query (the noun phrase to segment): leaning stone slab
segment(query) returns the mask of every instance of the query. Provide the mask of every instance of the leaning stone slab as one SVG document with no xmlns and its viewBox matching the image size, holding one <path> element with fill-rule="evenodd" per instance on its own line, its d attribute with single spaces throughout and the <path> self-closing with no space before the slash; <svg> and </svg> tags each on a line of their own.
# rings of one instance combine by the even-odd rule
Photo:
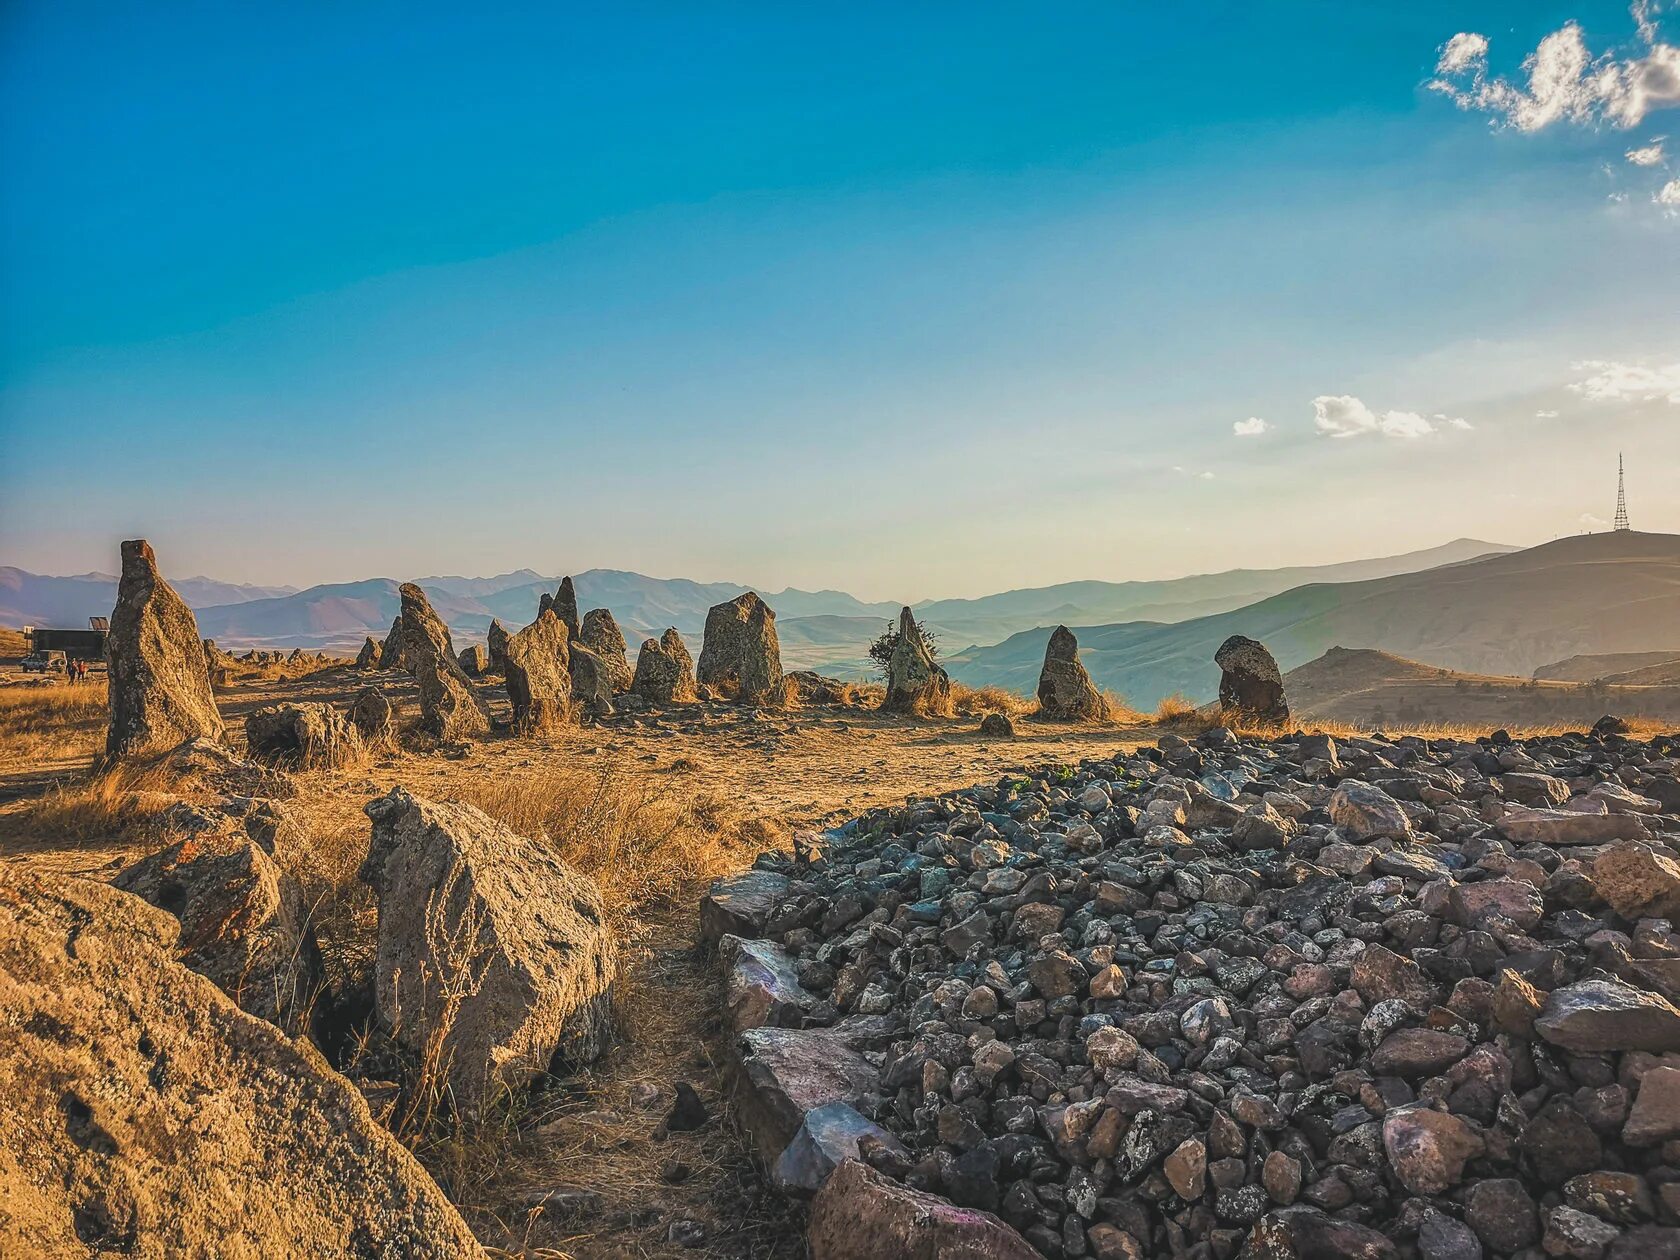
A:
<svg viewBox="0 0 1680 1260">
<path fill-rule="evenodd" d="M 748 1030 L 736 1040 L 738 1067 L 736 1078 L 738 1114 L 766 1166 L 773 1168 L 811 1110 L 840 1101 L 856 1107 L 881 1089 L 877 1070 L 839 1037 L 822 1029 L 800 1030 L 766 1027 Z"/>
<path fill-rule="evenodd" d="M 725 1009 L 734 1032 L 740 1033 L 752 1028 L 771 1026 L 798 1028 L 802 1026 L 805 1013 L 815 1005 L 816 999 L 800 985 L 791 960 L 784 950 L 769 941 L 746 939 L 726 934 L 719 942 L 718 955 L 724 974 Z"/>
<path fill-rule="evenodd" d="M 515 833 L 471 806 L 427 802 L 397 788 L 365 807 L 373 823 L 371 848 L 359 874 L 379 896 L 379 921 L 374 975 L 377 1016 L 398 1042 L 418 1052 L 436 1035 L 443 1038 L 455 1103 L 474 1113 L 501 1093 L 523 1087 L 547 1070 L 552 1060 L 587 1062 L 602 1053 L 611 1038 L 610 987 L 616 971 L 616 943 L 594 882 L 563 863 L 543 845 Z"/>
<path fill-rule="evenodd" d="M 751 870 L 716 880 L 700 903 L 700 934 L 703 943 L 714 944 L 727 934 L 749 939 L 761 936 L 767 921 L 789 889 L 791 881 L 785 876 L 767 871 Z"/>
<path fill-rule="evenodd" d="M 168 914 L 108 884 L 0 869 L 0 1185 L 0 1255 L 24 1257 L 108 1255 L 161 1256 L 415 1257 L 419 1260 L 479 1260 L 484 1254 L 455 1209 L 413 1156 L 375 1122 L 364 1099 L 312 1046 L 240 1011 L 215 985 L 175 961 L 179 924 Z"/>
<path fill-rule="evenodd" d="M 1620 981 L 1599 979 L 1583 981 L 1554 990 L 1533 1027 L 1542 1038 L 1567 1050 L 1584 1054 L 1636 1050 L 1657 1052 L 1680 1051 L 1680 1009 L 1658 994 L 1640 990 Z"/>
<path fill-rule="evenodd" d="M 1600 844 L 1621 840 L 1649 841 L 1651 836 L 1646 824 L 1635 814 L 1589 814 L 1563 810 L 1535 810 L 1517 807 L 1509 809 L 1494 825 L 1497 832 L 1517 844 L 1537 843 L 1549 846 Z"/>
<path fill-rule="evenodd" d="M 1004 1222 L 989 1213 L 958 1207 L 944 1199 L 907 1188 L 857 1160 L 848 1159 L 828 1179 L 812 1203 L 808 1232 L 811 1260 L 1020 1260 L 1040 1260 L 1040 1254 Z"/>
</svg>

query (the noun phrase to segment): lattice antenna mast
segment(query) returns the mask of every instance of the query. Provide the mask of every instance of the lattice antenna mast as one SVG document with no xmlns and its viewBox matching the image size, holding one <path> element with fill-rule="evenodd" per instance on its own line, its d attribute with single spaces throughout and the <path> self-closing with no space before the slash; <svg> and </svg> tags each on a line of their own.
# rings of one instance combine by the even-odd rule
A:
<svg viewBox="0 0 1680 1260">
<path fill-rule="evenodd" d="M 1618 454 L 1618 485 L 1617 502 L 1614 519 L 1613 529 L 1617 531 L 1629 531 L 1630 527 L 1626 504 L 1624 475 L 1622 455 Z"/>
</svg>

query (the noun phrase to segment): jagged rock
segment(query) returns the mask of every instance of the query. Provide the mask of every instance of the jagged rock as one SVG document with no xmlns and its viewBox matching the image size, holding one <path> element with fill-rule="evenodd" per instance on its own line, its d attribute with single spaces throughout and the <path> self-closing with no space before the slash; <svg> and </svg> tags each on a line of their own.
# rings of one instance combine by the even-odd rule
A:
<svg viewBox="0 0 1680 1260">
<path fill-rule="evenodd" d="M 578 713 L 589 718 L 609 717 L 614 711 L 613 696 L 610 669 L 591 649 L 575 643 L 570 646 L 568 663 L 571 681 L 571 695 Z"/>
<path fill-rule="evenodd" d="M 570 718 L 572 685 L 571 656 L 565 626 L 551 609 L 541 613 L 535 622 L 505 640 L 503 646 L 503 667 L 508 694 L 512 703 L 514 728 L 522 734 L 552 729 Z"/>
<path fill-rule="evenodd" d="M 349 719 L 367 749 L 384 749 L 396 744 L 398 709 L 378 686 L 368 686 L 359 690 L 350 710 Z"/>
<path fill-rule="evenodd" d="M 359 763 L 365 750 L 357 729 L 348 718 L 327 703 L 299 702 L 265 706 L 249 713 L 245 720 L 247 752 L 252 759 L 293 769 L 339 769 Z"/>
<path fill-rule="evenodd" d="M 718 943 L 718 958 L 724 974 L 724 1005 L 732 1030 L 738 1034 L 752 1028 L 771 1026 L 798 1028 L 802 1026 L 804 1014 L 815 1005 L 816 999 L 800 985 L 791 960 L 779 947 L 761 940 L 749 940 L 726 934 Z"/>
<path fill-rule="evenodd" d="M 1592 814 L 1561 810 L 1541 810 L 1513 807 L 1508 809 L 1494 825 L 1498 832 L 1516 844 L 1542 844 L 1547 846 L 1601 844 L 1622 840 L 1647 841 L 1651 838 L 1650 832 L 1638 816 L 1631 814 Z"/>
<path fill-rule="evenodd" d="M 400 1256 L 426 1260 L 481 1260 L 483 1253 L 453 1206 L 409 1152 L 375 1123 L 362 1096 L 309 1044 L 239 1010 L 215 985 L 175 961 L 180 925 L 170 915 L 110 886 L 9 867 L 0 870 L 0 1004 L 6 1031 L 0 1038 L 0 1180 L 7 1188 L 0 1223 L 0 1254 L 23 1256 Z"/>
<path fill-rule="evenodd" d="M 1365 1225 L 1329 1216 L 1315 1208 L 1293 1207 L 1266 1216 L 1254 1225 L 1243 1253 L 1249 1260 L 1397 1260 L 1399 1250 L 1385 1235 Z"/>
<path fill-rule="evenodd" d="M 381 646 L 379 655 L 380 667 L 386 670 L 407 668 L 402 658 L 403 648 L 402 621 L 400 612 L 393 620 L 391 628 Z"/>
<path fill-rule="evenodd" d="M 778 1188 L 798 1194 L 812 1194 L 819 1190 L 838 1166 L 848 1159 L 863 1159 L 865 1152 L 879 1156 L 882 1151 L 908 1164 L 911 1154 L 895 1136 L 844 1103 L 835 1103 L 808 1111 L 800 1128 L 772 1169 L 772 1181 Z"/>
<path fill-rule="evenodd" d="M 1215 662 L 1222 672 L 1218 698 L 1223 712 L 1242 722 L 1266 726 L 1282 726 L 1290 720 L 1280 672 L 1270 652 L 1258 641 L 1235 634 L 1226 640 L 1215 653 Z"/>
<path fill-rule="evenodd" d="M 716 880 L 701 901 L 699 916 L 702 943 L 714 944 L 727 934 L 751 940 L 762 935 L 768 919 L 788 890 L 790 882 L 786 876 L 767 871 L 751 870 Z"/>
<path fill-rule="evenodd" d="M 293 1031 L 310 1005 L 319 976 L 319 956 L 303 898 L 295 880 L 281 871 L 272 859 L 273 832 L 262 827 L 272 816 L 250 815 L 241 820 L 180 805 L 171 814 L 172 827 L 189 834 L 121 871 L 113 883 L 172 915 L 180 922 L 180 961 L 215 984 L 247 1012 Z"/>
<path fill-rule="evenodd" d="M 455 657 L 447 626 L 436 615 L 420 587 L 410 582 L 401 586 L 402 608 L 400 619 L 403 663 L 417 681 L 421 713 L 419 728 L 439 742 L 466 740 L 489 732 L 489 714 Z"/>
<path fill-rule="evenodd" d="M 736 1075 L 737 1115 L 767 1167 L 773 1168 L 810 1111 L 837 1101 L 858 1107 L 881 1086 L 876 1069 L 836 1033 L 823 1029 L 801 1030 L 763 1026 L 743 1032 L 737 1040 L 738 1065 Z"/>
<path fill-rule="evenodd" d="M 145 540 L 130 540 L 121 544 L 122 570 L 107 642 L 110 718 L 106 743 L 107 758 L 131 758 L 162 752 L 193 738 L 221 741 L 225 730 L 213 695 L 203 647 L 192 612 L 158 571 L 153 551 Z"/>
<path fill-rule="evenodd" d="M 1077 640 L 1065 625 L 1058 625 L 1049 637 L 1037 689 L 1040 717 L 1052 720 L 1098 720 L 1106 715 L 1106 704 L 1079 658 Z"/>
<path fill-rule="evenodd" d="M 459 652 L 457 660 L 464 674 L 471 678 L 481 678 L 489 670 L 489 655 L 487 649 L 480 645 L 470 645 Z"/>
<path fill-rule="evenodd" d="M 1466 1162 L 1482 1153 L 1485 1147 L 1483 1140 L 1461 1117 L 1419 1106 L 1389 1110 L 1383 1119 L 1382 1138 L 1391 1168 L 1402 1183 L 1413 1193 L 1431 1195 L 1443 1193 L 1461 1180 Z"/>
<path fill-rule="evenodd" d="M 1587 1054 L 1611 1051 L 1645 1050 L 1654 1052 L 1680 1051 L 1680 1010 L 1661 996 L 1641 990 L 1614 979 L 1585 980 L 1553 991 L 1534 1026 L 1540 1037 L 1567 1050 Z"/>
<path fill-rule="evenodd" d="M 374 670 L 380 668 L 382 647 L 369 635 L 365 638 L 364 643 L 355 661 L 354 666 L 358 671 Z"/>
<path fill-rule="evenodd" d="M 1380 787 L 1350 779 L 1340 784 L 1329 798 L 1328 811 L 1332 822 L 1345 831 L 1356 841 L 1364 842 L 1381 837 L 1404 840 L 1411 838 L 1412 830 L 1409 818 L 1398 802 Z"/>
<path fill-rule="evenodd" d="M 1643 845 L 1623 843 L 1614 845 L 1600 854 L 1592 865 L 1592 882 L 1597 894 L 1625 919 L 1632 921 L 1648 918 L 1680 919 L 1680 862 Z"/>
<path fill-rule="evenodd" d="M 845 705 L 855 697 L 855 688 L 839 679 L 807 671 L 791 671 L 783 677 L 791 692 L 792 699 L 801 705 Z"/>
<path fill-rule="evenodd" d="M 564 864 L 544 845 L 520 836 L 471 806 L 426 802 L 397 788 L 365 807 L 373 823 L 371 848 L 359 875 L 378 895 L 379 915 L 374 985 L 378 1018 L 398 1042 L 420 1052 L 434 1035 L 441 1036 L 454 1103 L 475 1114 L 499 1094 L 522 1088 L 556 1062 L 590 1062 L 606 1048 L 611 1036 L 610 988 L 616 972 L 616 942 L 594 882 Z"/>
<path fill-rule="evenodd" d="M 668 629 L 660 640 L 648 639 L 641 646 L 629 691 L 652 704 L 667 705 L 692 701 L 696 697 L 691 661 L 679 634 L 673 629 Z"/>
<path fill-rule="evenodd" d="M 1638 1084 L 1638 1092 L 1621 1135 L 1624 1142 L 1633 1147 L 1650 1147 L 1680 1137 L 1680 1068 L 1665 1066 L 1652 1066 L 1645 1071 Z M 1643 1183 L 1635 1182 L 1631 1192 L 1637 1194 Z"/>
<path fill-rule="evenodd" d="M 777 706 L 785 702 L 785 689 L 774 612 L 754 593 L 749 591 L 733 600 L 715 606 L 708 611 L 696 681 L 741 704 Z"/>
<path fill-rule="evenodd" d="M 886 693 L 881 707 L 884 711 L 934 716 L 951 714 L 951 684 L 945 670 L 937 664 L 923 637 L 910 608 L 906 606 L 901 611 L 896 642 L 887 666 Z"/>
<path fill-rule="evenodd" d="M 604 608 L 591 609 L 584 615 L 578 638 L 583 646 L 594 652 L 606 667 L 613 693 L 618 694 L 630 689 L 633 675 L 627 656 L 627 642 L 610 611 Z"/>
<path fill-rule="evenodd" d="M 831 1174 L 813 1201 L 807 1233 L 811 1260 L 886 1260 L 890 1257 L 906 1260 L 1039 1260 L 1041 1254 L 1001 1220 L 989 1213 L 957 1207 L 946 1200 L 907 1188 L 855 1159 L 847 1159 Z"/>
<path fill-rule="evenodd" d="M 570 576 L 564 576 L 561 581 L 552 603 L 553 610 L 568 632 L 569 641 L 575 644 L 581 639 L 581 626 L 578 603 L 573 580 Z"/>
<path fill-rule="evenodd" d="M 999 713 L 989 713 L 982 718 L 979 729 L 982 735 L 991 738 L 1014 738 L 1016 733 L 1013 722 L 1007 714 Z"/>
<path fill-rule="evenodd" d="M 499 672 L 504 671 L 506 658 L 506 645 L 510 635 L 497 618 L 493 618 L 487 631 L 487 642 L 486 647 L 490 669 Z M 543 610 L 539 609 L 539 619 Z"/>
</svg>

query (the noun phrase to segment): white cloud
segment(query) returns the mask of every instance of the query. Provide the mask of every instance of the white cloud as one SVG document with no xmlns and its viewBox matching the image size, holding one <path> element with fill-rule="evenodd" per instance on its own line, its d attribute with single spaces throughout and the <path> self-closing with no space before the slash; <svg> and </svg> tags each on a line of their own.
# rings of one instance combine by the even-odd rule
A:
<svg viewBox="0 0 1680 1260">
<path fill-rule="evenodd" d="M 1210 471 L 1204 471 L 1198 474 L 1200 480 L 1212 480 L 1215 478 L 1215 474 Z"/>
<path fill-rule="evenodd" d="M 1271 426 L 1266 420 L 1254 416 L 1250 418 L 1233 423 L 1233 432 L 1235 436 L 1244 438 L 1261 436 L 1270 430 Z"/>
<path fill-rule="evenodd" d="M 1459 74 L 1484 62 L 1489 45 L 1487 38 L 1478 33 L 1462 32 L 1453 36 L 1442 48 L 1436 70 L 1438 74 L 1447 75 Z"/>
<path fill-rule="evenodd" d="M 1652 197 L 1656 203 L 1668 207 L 1680 208 L 1680 178 L 1668 182 Z"/>
<path fill-rule="evenodd" d="M 1467 420 L 1462 418 L 1451 418 L 1448 422 L 1449 426 L 1457 430 L 1464 431 L 1468 431 L 1473 430 L 1475 426 Z"/>
<path fill-rule="evenodd" d="M 1321 434 L 1339 439 L 1374 433 L 1393 438 L 1412 439 L 1435 433 L 1437 428 L 1430 420 L 1416 413 L 1392 410 L 1377 414 L 1356 396 L 1319 396 L 1313 400 L 1315 426 Z"/>
<path fill-rule="evenodd" d="M 1542 409 L 1535 412 L 1536 418 L 1545 419 L 1557 418 L 1560 414 L 1559 411 L 1551 409 Z"/>
<path fill-rule="evenodd" d="M 1660 165 L 1664 157 L 1664 148 L 1661 138 L 1656 138 L 1648 145 L 1628 150 L 1625 155 L 1627 161 L 1635 166 L 1648 167 Z"/>
<path fill-rule="evenodd" d="M 1585 361 L 1574 365 L 1575 370 L 1592 373 L 1587 377 L 1568 386 L 1572 391 L 1592 401 L 1665 401 L 1680 406 L 1680 362 L 1664 366 L 1653 367 L 1609 361 Z"/>
<path fill-rule="evenodd" d="M 1608 524 L 1604 519 L 1591 513 L 1582 513 L 1578 519 L 1579 525 L 1584 529 L 1589 531 L 1604 530 Z"/>
<path fill-rule="evenodd" d="M 1488 77 L 1485 37 L 1461 32 L 1444 46 L 1430 89 L 1444 94 L 1462 109 L 1482 111 L 1521 131 L 1537 131 L 1559 122 L 1590 124 L 1605 120 L 1623 129 L 1637 125 L 1654 110 L 1680 105 L 1680 47 L 1656 41 L 1656 27 L 1635 9 L 1645 47 L 1643 55 L 1620 57 L 1611 52 L 1595 57 L 1587 47 L 1579 25 L 1572 21 L 1545 37 L 1521 65 L 1528 79 L 1524 86 L 1502 76 Z"/>
</svg>

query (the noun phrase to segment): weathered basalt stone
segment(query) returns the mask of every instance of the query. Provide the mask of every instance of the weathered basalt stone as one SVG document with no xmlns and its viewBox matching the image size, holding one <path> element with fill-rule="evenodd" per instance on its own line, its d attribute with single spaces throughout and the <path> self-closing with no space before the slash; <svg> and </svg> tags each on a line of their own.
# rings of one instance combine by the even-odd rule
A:
<svg viewBox="0 0 1680 1260">
<path fill-rule="evenodd" d="M 812 1260 L 886 1260 L 886 1256 L 911 1260 L 1039 1260 L 1040 1253 L 1002 1221 L 988 1213 L 957 1207 L 946 1200 L 907 1188 L 857 1160 L 848 1159 L 834 1171 L 812 1203 L 807 1236 Z"/>
<path fill-rule="evenodd" d="M 187 605 L 160 574 L 153 551 L 144 539 L 121 543 L 122 569 L 107 642 L 110 719 L 106 742 L 107 758 L 133 758 L 163 752 L 193 738 L 221 741 L 225 729 L 216 705 L 196 621 Z"/>
<path fill-rule="evenodd" d="M 455 1105 L 475 1114 L 502 1093 L 522 1088 L 555 1063 L 584 1063 L 600 1055 L 611 1039 L 610 987 L 616 974 L 617 945 L 595 884 L 551 854 L 547 846 L 518 835 L 470 806 L 426 802 L 398 788 L 365 807 L 373 823 L 372 843 L 359 875 L 378 895 L 379 915 L 374 987 L 378 1019 L 399 1043 L 419 1052 L 436 1036 L 441 1041 Z"/>
<path fill-rule="evenodd" d="M 611 612 L 603 607 L 591 610 L 584 615 L 578 637 L 581 644 L 595 653 L 606 667 L 613 692 L 618 695 L 630 689 L 633 676 L 627 657 L 627 643 Z"/>
<path fill-rule="evenodd" d="M 565 723 L 570 718 L 572 689 L 571 654 L 564 625 L 551 609 L 541 613 L 535 622 L 505 639 L 502 647 L 503 669 L 512 709 L 514 729 L 525 734 L 549 730 Z"/>
<path fill-rule="evenodd" d="M 402 607 L 400 618 L 403 664 L 416 678 L 421 709 L 419 727 L 426 734 L 440 741 L 454 741 L 481 736 L 489 731 L 489 714 L 455 656 L 447 626 L 433 611 L 422 589 L 408 582 L 401 587 Z"/>
<path fill-rule="evenodd" d="M 777 706 L 785 702 L 785 687 L 774 613 L 755 593 L 749 591 L 733 600 L 715 606 L 708 612 L 701 652 L 696 673 L 698 682 L 742 704 Z"/>
<path fill-rule="evenodd" d="M 1065 721 L 1094 721 L 1106 716 L 1106 704 L 1079 658 L 1077 639 L 1066 626 L 1058 625 L 1050 635 L 1037 687 L 1038 716 L 1048 720 Z"/>
<path fill-rule="evenodd" d="M 372 636 L 367 636 L 354 664 L 355 669 L 363 671 L 380 669 L 382 647 Z"/>
<path fill-rule="evenodd" d="M 300 702 L 266 706 L 253 711 L 245 719 L 247 754 L 254 760 L 291 769 L 340 769 L 360 763 L 364 753 L 363 740 L 349 718 L 327 703 Z"/>
<path fill-rule="evenodd" d="M 1234 634 L 1225 641 L 1215 653 L 1215 662 L 1222 672 L 1218 698 L 1224 713 L 1241 722 L 1264 726 L 1281 726 L 1289 722 L 1289 709 L 1285 698 L 1281 674 L 1270 652 L 1258 641 Z"/>
<path fill-rule="evenodd" d="M 949 716 L 951 711 L 951 682 L 944 669 L 938 665 L 909 607 L 901 609 L 896 640 L 886 669 L 886 692 L 881 706 L 883 711 L 926 716 Z"/>
<path fill-rule="evenodd" d="M 631 693 L 653 704 L 661 706 L 694 701 L 695 685 L 691 661 L 679 634 L 673 629 L 668 629 L 662 638 L 645 640 L 640 648 L 630 689 Z"/>
</svg>

